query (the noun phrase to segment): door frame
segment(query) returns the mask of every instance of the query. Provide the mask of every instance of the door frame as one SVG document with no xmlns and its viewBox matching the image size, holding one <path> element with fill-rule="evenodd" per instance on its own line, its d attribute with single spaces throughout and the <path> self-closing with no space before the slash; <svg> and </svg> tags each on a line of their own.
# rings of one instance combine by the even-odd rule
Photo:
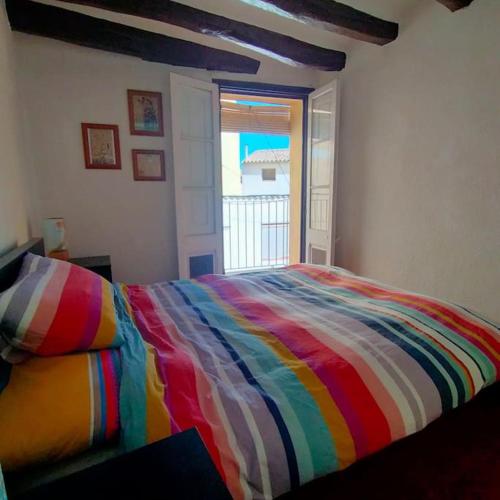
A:
<svg viewBox="0 0 500 500">
<path fill-rule="evenodd" d="M 232 93 L 236 94 L 302 100 L 302 168 L 301 191 L 301 200 L 302 208 L 305 208 L 307 203 L 307 159 L 308 115 L 308 105 L 309 95 L 316 89 L 309 87 L 304 87 L 241 81 L 237 81 L 221 79 L 212 79 L 212 82 L 219 86 L 219 95 L 222 93 Z M 306 240 L 306 210 L 301 209 L 300 232 L 300 261 L 305 262 Z"/>
</svg>

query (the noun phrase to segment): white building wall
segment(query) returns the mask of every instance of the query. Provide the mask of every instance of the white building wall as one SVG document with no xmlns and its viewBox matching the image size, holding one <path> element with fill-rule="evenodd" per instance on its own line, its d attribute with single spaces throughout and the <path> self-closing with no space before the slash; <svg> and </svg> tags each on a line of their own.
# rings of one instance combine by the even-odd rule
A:
<svg viewBox="0 0 500 500">
<path fill-rule="evenodd" d="M 290 175 L 289 162 L 267 162 L 257 163 L 243 164 L 242 169 L 242 194 L 247 195 L 290 194 Z M 267 168 L 276 169 L 276 181 L 266 181 L 262 180 L 262 170 Z"/>
</svg>

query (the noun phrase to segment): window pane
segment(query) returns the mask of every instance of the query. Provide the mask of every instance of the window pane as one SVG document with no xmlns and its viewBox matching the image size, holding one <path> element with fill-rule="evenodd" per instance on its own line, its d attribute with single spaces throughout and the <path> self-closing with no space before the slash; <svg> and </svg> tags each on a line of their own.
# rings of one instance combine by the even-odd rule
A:
<svg viewBox="0 0 500 500">
<path fill-rule="evenodd" d="M 328 92 L 314 99 L 312 106 L 312 138 L 313 142 L 324 140 L 330 140 L 332 135 L 331 130 L 331 116 L 332 112 L 331 107 L 331 93 Z"/>
<path fill-rule="evenodd" d="M 324 186 L 330 186 L 331 166 L 331 141 L 326 140 L 312 145 L 311 158 L 311 187 Z"/>
<path fill-rule="evenodd" d="M 329 188 L 312 188 L 310 193 L 310 228 L 312 229 L 326 231 L 328 227 L 329 217 L 329 205 L 330 197 Z"/>
<path fill-rule="evenodd" d="M 265 181 L 275 181 L 276 179 L 276 169 L 274 168 L 263 168 L 262 171 L 262 180 Z"/>
</svg>

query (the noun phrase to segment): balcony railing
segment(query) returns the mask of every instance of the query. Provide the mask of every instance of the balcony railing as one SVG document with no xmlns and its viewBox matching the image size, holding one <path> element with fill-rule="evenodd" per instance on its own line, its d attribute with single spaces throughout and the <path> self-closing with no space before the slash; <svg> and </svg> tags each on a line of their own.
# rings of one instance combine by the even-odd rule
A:
<svg viewBox="0 0 500 500">
<path fill-rule="evenodd" d="M 230 272 L 288 265 L 289 259 L 289 195 L 259 195 L 257 196 L 223 196 L 224 253 L 224 264 L 226 272 Z"/>
</svg>

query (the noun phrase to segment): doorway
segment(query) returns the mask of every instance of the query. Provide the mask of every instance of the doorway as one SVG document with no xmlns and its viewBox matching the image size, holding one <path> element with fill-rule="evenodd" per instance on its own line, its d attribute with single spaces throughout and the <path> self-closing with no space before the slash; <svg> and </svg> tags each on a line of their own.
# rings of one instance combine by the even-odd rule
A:
<svg viewBox="0 0 500 500">
<path fill-rule="evenodd" d="M 223 232 L 224 268 L 226 273 L 280 267 L 300 262 L 301 258 L 302 179 L 303 171 L 303 99 L 281 98 L 271 96 L 220 92 L 222 189 L 223 199 Z"/>
<path fill-rule="evenodd" d="M 339 84 L 335 81 L 317 89 L 224 80 L 209 82 L 170 73 L 170 92 L 172 115 L 173 158 L 179 274 L 180 278 L 195 278 L 202 275 L 281 266 L 302 262 L 325 265 L 334 264 L 335 236 L 336 162 L 337 150 Z M 257 174 L 251 171 L 252 163 L 258 164 L 267 153 L 256 153 L 251 162 L 250 143 L 248 150 L 240 144 L 232 150 L 237 162 L 233 170 L 233 183 L 239 181 L 234 219 L 232 208 L 223 209 L 224 202 L 221 161 L 221 135 L 226 132 L 265 134 L 269 137 L 279 135 L 288 136 L 288 147 L 271 146 L 271 161 L 264 169 L 261 163 Z M 257 175 L 260 186 L 273 186 L 272 193 L 252 195 L 262 197 L 256 205 L 244 200 L 242 163 L 245 158 L 248 164 L 244 175 Z M 283 180 L 289 188 L 283 193 L 276 191 Z M 268 195 L 272 197 L 269 204 L 264 203 Z M 288 174 L 284 164 L 288 158 Z"/>
</svg>

